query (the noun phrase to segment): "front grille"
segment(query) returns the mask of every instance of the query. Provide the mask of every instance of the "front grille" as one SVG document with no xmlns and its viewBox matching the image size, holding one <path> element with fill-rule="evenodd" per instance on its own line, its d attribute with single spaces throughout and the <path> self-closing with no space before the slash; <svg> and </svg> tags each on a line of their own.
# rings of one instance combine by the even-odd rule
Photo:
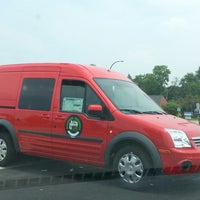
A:
<svg viewBox="0 0 200 200">
<path fill-rule="evenodd" d="M 192 138 L 193 141 L 198 148 L 200 148 L 200 137 L 196 137 Z"/>
</svg>

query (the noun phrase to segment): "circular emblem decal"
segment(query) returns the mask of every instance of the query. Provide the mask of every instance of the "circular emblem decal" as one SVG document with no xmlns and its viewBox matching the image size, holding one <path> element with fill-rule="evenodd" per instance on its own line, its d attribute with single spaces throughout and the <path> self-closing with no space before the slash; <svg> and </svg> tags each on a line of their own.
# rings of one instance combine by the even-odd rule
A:
<svg viewBox="0 0 200 200">
<path fill-rule="evenodd" d="M 65 129 L 68 134 L 73 138 L 77 137 L 79 134 L 80 136 L 80 134 L 82 130 L 82 123 L 81 119 L 77 116 L 70 116 L 67 120 L 65 125 Z"/>
</svg>

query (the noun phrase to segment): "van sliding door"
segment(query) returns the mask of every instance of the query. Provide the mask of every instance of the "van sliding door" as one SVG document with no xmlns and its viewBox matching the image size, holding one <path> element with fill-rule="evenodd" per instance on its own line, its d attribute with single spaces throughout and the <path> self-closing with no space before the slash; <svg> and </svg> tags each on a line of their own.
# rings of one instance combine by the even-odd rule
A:
<svg viewBox="0 0 200 200">
<path fill-rule="evenodd" d="M 54 87 L 56 80 L 56 73 L 34 73 L 26 73 L 22 79 L 22 86 L 19 98 L 18 108 L 16 118 L 17 135 L 19 142 L 21 151 L 25 153 L 34 154 L 38 155 L 45 156 L 51 155 L 52 147 L 51 135 L 52 121 L 52 99 L 54 91 Z"/>
</svg>

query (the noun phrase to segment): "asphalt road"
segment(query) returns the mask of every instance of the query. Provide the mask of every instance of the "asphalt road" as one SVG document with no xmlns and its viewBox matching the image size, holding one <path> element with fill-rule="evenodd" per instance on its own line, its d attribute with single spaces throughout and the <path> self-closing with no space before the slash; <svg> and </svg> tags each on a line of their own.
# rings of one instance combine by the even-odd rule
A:
<svg viewBox="0 0 200 200">
<path fill-rule="evenodd" d="M 146 200 L 144 199 L 153 200 L 157 199 L 162 200 L 196 200 L 200 200 L 200 174 L 196 174 L 184 176 L 160 176 L 150 179 L 141 187 L 136 190 L 125 188 L 117 183 L 116 178 L 113 174 L 105 172 L 101 169 L 87 166 L 40 158 L 25 156 L 21 156 L 17 162 L 13 163 L 12 167 L 0 168 L 0 200 L 56 200 L 64 199 L 75 200 L 73 199 L 82 200 L 99 200 L 105 199 L 125 200 L 127 199 Z"/>
</svg>

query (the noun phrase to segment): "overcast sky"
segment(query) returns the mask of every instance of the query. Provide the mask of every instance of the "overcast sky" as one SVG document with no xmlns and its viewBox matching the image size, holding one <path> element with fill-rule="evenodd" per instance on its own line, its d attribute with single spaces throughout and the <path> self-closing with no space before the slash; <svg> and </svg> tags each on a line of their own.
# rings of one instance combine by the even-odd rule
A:
<svg viewBox="0 0 200 200">
<path fill-rule="evenodd" d="M 123 60 L 123 63 L 116 63 L 113 67 L 113 69 L 126 75 L 130 74 L 133 77 L 140 74 L 152 73 L 152 70 L 155 65 L 167 65 L 171 72 L 171 80 L 174 77 L 181 77 L 188 73 L 195 73 L 200 65 L 200 0 L 0 0 L 0 64 L 35 62 L 68 62 L 84 64 L 95 64 L 102 67 L 109 68 L 112 63 L 118 60 Z"/>
</svg>

